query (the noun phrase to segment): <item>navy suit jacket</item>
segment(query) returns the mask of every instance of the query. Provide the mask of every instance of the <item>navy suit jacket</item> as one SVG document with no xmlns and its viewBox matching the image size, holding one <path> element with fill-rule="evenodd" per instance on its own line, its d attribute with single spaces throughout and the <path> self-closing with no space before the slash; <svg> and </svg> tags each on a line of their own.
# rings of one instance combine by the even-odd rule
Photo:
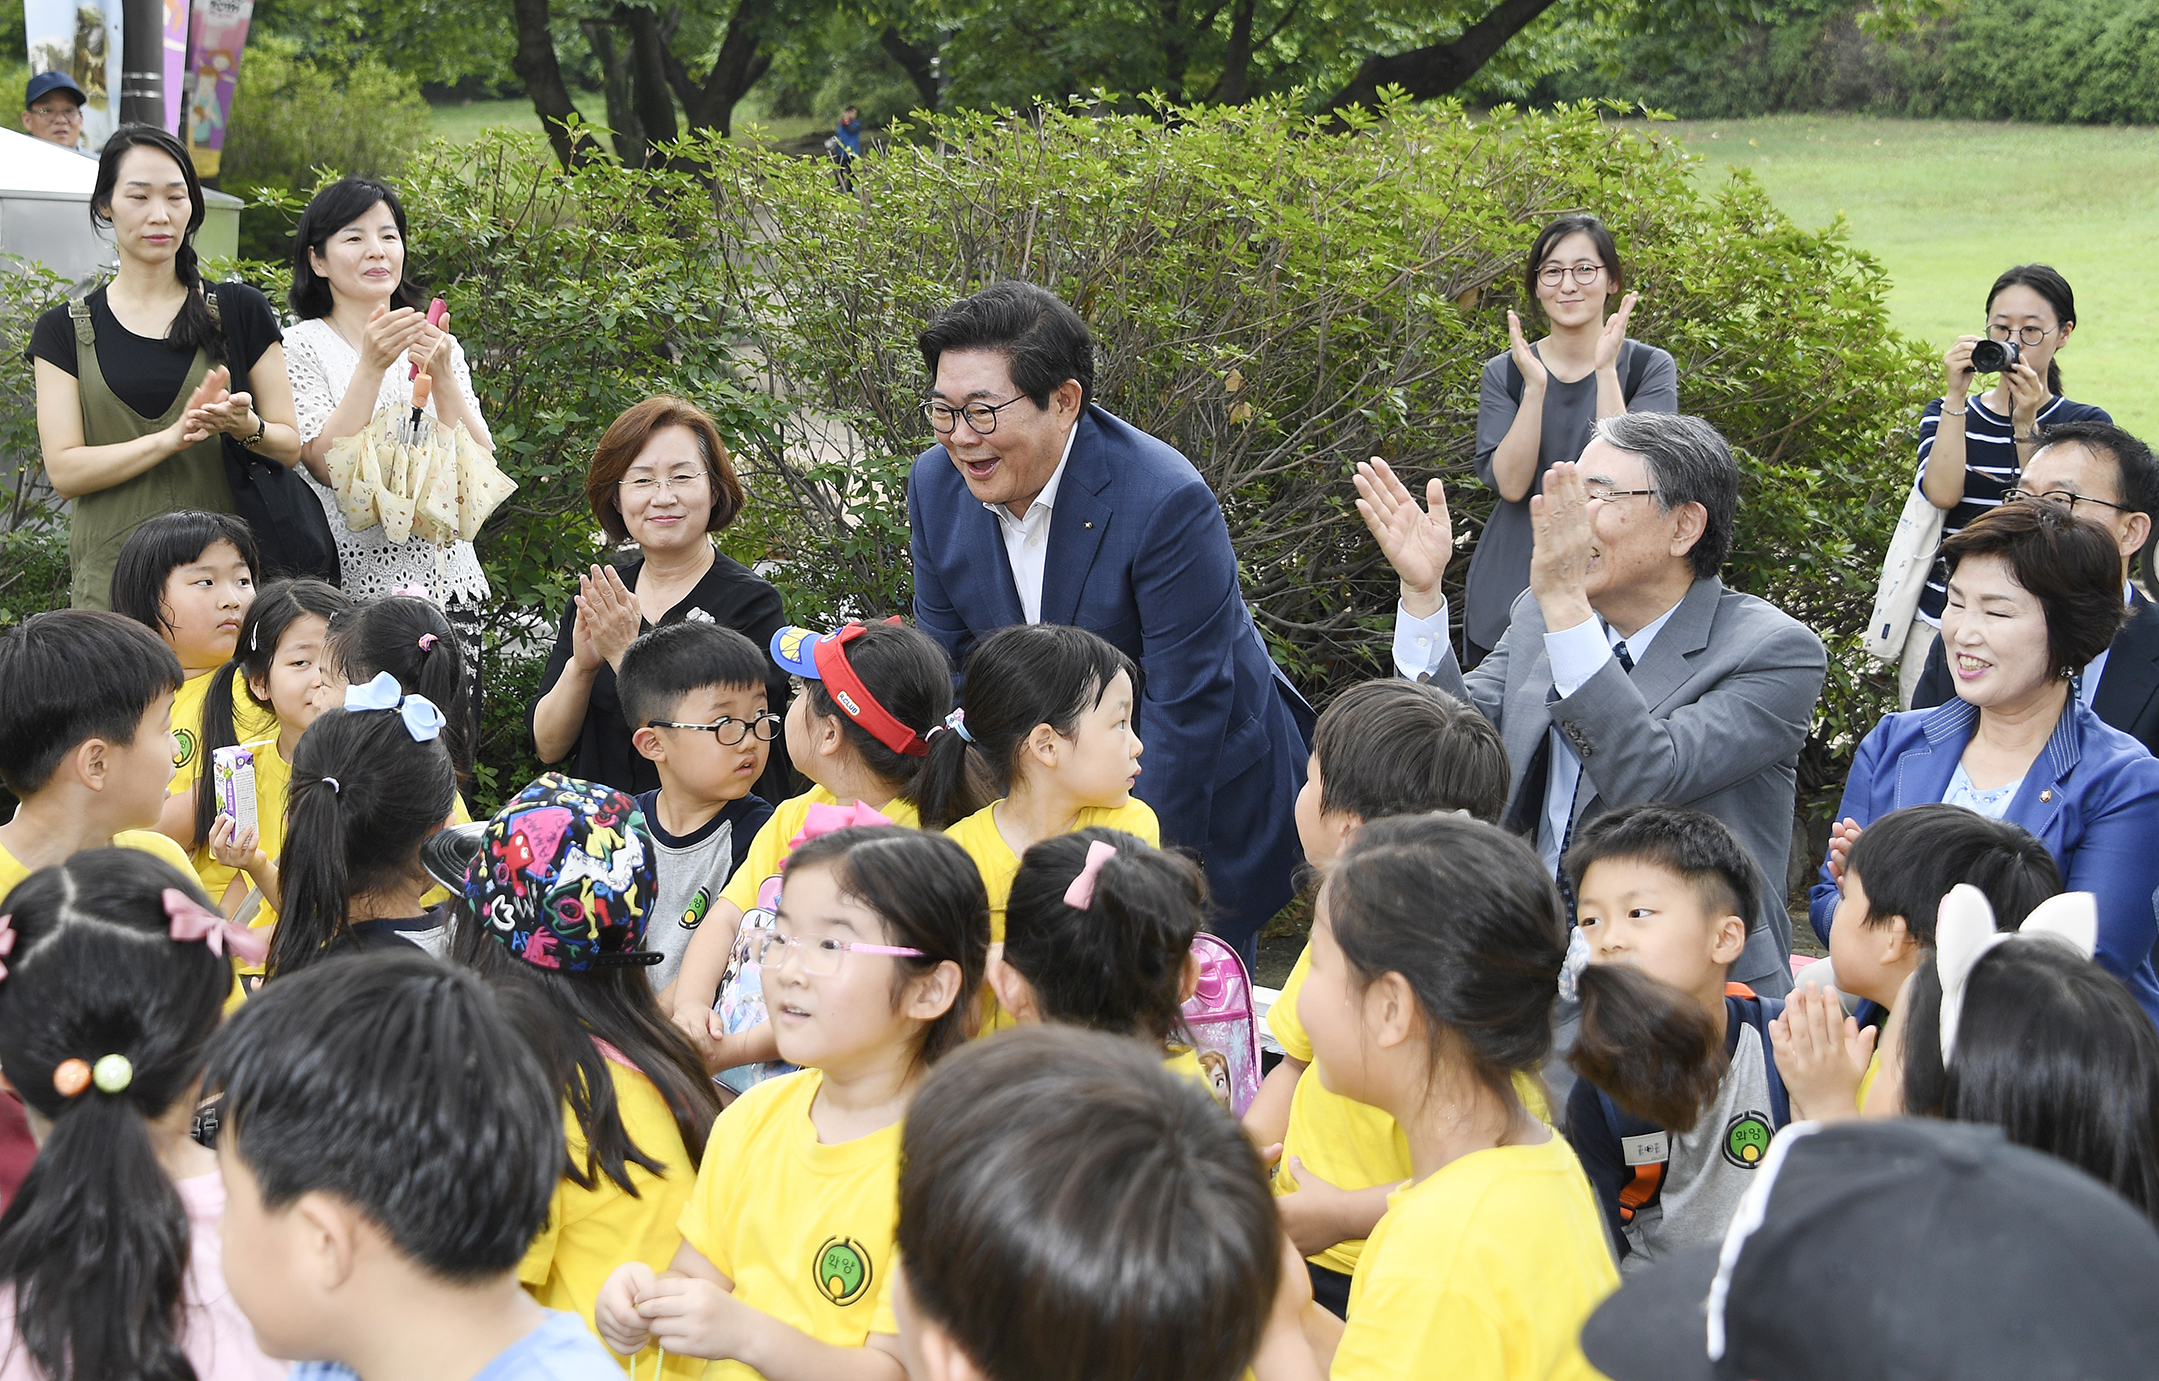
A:
<svg viewBox="0 0 2159 1381">
<path fill-rule="evenodd" d="M 2159 818 L 2159 764 L 2139 742 L 2100 720 L 2091 710 L 2072 700 L 2002 817 L 2030 832 L 2048 847 L 2060 868 L 2066 890 L 2092 892 L 2097 900 L 2099 922 L 2096 960 L 2123 980 L 2148 1015 L 2159 1023 L 2159 977 L 2155 977 L 2152 952 L 2159 931 L 2154 891 L 2159 891 L 2159 848 L 2153 847 L 2153 821 Z M 1942 800 L 1978 721 L 1978 707 L 1956 698 L 1941 707 L 1887 715 L 1859 746 L 1837 817 L 1854 819 L 1862 828 L 1897 808 Z M 1810 895 L 1810 922 L 1826 943 L 1839 893 L 1825 859 Z"/>
<path fill-rule="evenodd" d="M 1290 873 L 1301 860 L 1294 828 L 1294 802 L 1304 775 L 1311 711 L 1273 662 L 1241 596 L 1234 552 L 1214 494 L 1185 456 L 1098 406 L 1088 405 L 1079 422 L 1050 521 L 1040 621 L 1083 626 L 1122 649 L 1143 671 L 1138 731 L 1146 745 L 1136 792 L 1158 815 L 1164 840 L 1198 853 L 1223 916 L 1219 930 L 1240 946 L 1291 895 Z M 1025 621 L 999 522 L 968 489 L 945 449 L 938 445 L 916 460 L 908 488 L 916 622 L 944 645 L 958 668 L 982 637 Z"/>
<path fill-rule="evenodd" d="M 2159 757 L 2159 606 L 2132 589 L 2130 615 L 2113 640 L 2091 707 L 2102 721 L 2132 736 Z M 1937 636 L 1914 694 L 1911 709 L 1923 709 L 1945 704 L 1955 696 L 1953 681 L 1948 672 L 1941 638 Z"/>
</svg>

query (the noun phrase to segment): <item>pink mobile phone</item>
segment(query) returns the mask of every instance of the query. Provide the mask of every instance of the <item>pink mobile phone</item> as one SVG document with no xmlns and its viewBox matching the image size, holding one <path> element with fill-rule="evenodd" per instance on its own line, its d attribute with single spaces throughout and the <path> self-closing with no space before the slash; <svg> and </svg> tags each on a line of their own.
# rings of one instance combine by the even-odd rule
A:
<svg viewBox="0 0 2159 1381">
<path fill-rule="evenodd" d="M 439 326 L 447 311 L 447 302 L 438 296 L 431 301 L 427 314 L 427 319 L 430 325 Z M 419 370 L 419 363 L 413 363 L 407 376 L 409 380 L 417 377 Z"/>
</svg>

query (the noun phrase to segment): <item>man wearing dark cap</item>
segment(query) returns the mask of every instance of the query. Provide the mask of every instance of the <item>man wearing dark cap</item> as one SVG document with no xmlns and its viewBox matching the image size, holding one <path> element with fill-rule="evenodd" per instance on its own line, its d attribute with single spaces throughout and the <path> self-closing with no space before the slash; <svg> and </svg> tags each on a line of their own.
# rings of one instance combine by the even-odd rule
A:
<svg viewBox="0 0 2159 1381">
<path fill-rule="evenodd" d="M 31 136 L 77 152 L 83 129 L 82 109 L 86 96 L 65 71 L 53 70 L 32 76 L 27 84 L 25 109 L 22 118 L 23 129 Z"/>
</svg>

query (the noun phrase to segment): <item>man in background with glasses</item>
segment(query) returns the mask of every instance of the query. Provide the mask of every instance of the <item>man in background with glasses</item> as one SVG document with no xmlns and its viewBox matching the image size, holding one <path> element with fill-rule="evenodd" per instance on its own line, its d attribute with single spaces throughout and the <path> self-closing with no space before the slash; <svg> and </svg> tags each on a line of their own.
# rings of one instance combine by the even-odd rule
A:
<svg viewBox="0 0 2159 1381">
<path fill-rule="evenodd" d="M 1784 903 L 1793 832 L 1796 766 L 1825 674 L 1824 646 L 1807 627 L 1765 602 L 1722 586 L 1719 573 L 1730 551 L 1738 498 L 1738 467 L 1724 438 L 1700 417 L 1632 412 L 1600 420 L 1578 463 L 1555 463 L 1532 505 L 1531 588 L 1518 598 L 1500 645 L 1465 677 L 1452 650 L 1441 582 L 1454 542 L 1440 482 L 1428 485 L 1428 510 L 1376 459 L 1358 468 L 1358 507 L 1401 580 L 1395 642 L 1397 671 L 1469 700 L 1499 728 L 1513 770 L 1506 823 L 1534 844 L 1574 910 L 1561 860 L 1583 822 L 1622 805 L 1669 801 L 1722 819 L 1752 852 L 1766 885 L 1742 955 L 1728 975 L 1767 997 L 1789 992 L 1792 925 Z M 1546 1070 L 1562 1105 L 1573 1076 L 1556 1064 Z M 1562 1024 L 1561 1051 L 1572 1043 Z"/>
<path fill-rule="evenodd" d="M 1146 744 L 1146 769 L 1135 789 L 1160 819 L 1163 842 L 1199 856 L 1218 912 L 1215 929 L 1252 961 L 1258 929 L 1292 896 L 1291 875 L 1302 861 L 1294 824 L 1294 803 L 1303 783 L 1313 712 L 1272 660 L 1240 593 L 1235 556 L 1216 497 L 1184 455 L 1105 410 L 1094 397 L 1094 341 L 1077 312 L 1040 286 L 1005 280 L 943 310 L 918 339 L 930 382 L 923 412 L 937 442 L 915 462 L 908 487 L 917 625 L 944 644 L 958 670 L 977 641 L 1010 624 L 1048 622 L 1085 627 L 1121 648 L 1142 670 L 1137 732 Z"/>
<path fill-rule="evenodd" d="M 55 69 L 31 77 L 26 88 L 26 102 L 22 120 L 23 129 L 32 137 L 81 153 L 79 146 L 83 129 L 82 107 L 87 97 L 67 73 Z"/>
<path fill-rule="evenodd" d="M 717 623 L 688 619 L 656 628 L 630 643 L 617 673 L 617 693 L 637 752 L 656 766 L 661 786 L 636 798 L 654 839 L 658 885 L 646 926 L 645 946 L 667 956 L 647 973 L 656 992 L 674 983 L 690 940 L 745 857 L 751 842 L 774 808 L 753 792 L 783 721 L 768 705 L 766 653 L 739 631 Z"/>
<path fill-rule="evenodd" d="M 2105 422 L 2084 420 L 2053 425 L 2038 432 L 2040 447 L 2024 467 L 2018 486 L 2004 493 L 2004 502 L 2052 502 L 2068 507 L 2076 517 L 2100 525 L 2114 540 L 2122 557 L 2123 593 L 2131 614 L 2104 653 L 2085 667 L 2076 681 L 2077 694 L 2102 721 L 2138 739 L 2159 756 L 2159 610 L 2134 584 L 2135 565 L 2141 553 L 2147 586 L 2152 579 L 2155 542 L 2154 515 L 2159 513 L 2159 463 L 2149 446 L 2121 428 Z M 1947 703 L 1956 694 L 1938 634 L 1913 694 L 1911 709 L 1927 709 Z"/>
</svg>

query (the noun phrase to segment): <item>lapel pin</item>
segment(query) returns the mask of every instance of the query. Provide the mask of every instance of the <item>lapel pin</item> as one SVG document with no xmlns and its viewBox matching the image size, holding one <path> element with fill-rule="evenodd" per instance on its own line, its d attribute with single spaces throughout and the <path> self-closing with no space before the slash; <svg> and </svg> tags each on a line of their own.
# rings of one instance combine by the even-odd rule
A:
<svg viewBox="0 0 2159 1381">
<path fill-rule="evenodd" d="M 2042 792 L 2040 799 L 2043 804 L 2051 801 L 2053 793 L 2050 789 Z"/>
<path fill-rule="evenodd" d="M 1088 530 L 1092 530 L 1094 524 L 1091 520 L 1084 522 L 1083 527 Z"/>
</svg>

